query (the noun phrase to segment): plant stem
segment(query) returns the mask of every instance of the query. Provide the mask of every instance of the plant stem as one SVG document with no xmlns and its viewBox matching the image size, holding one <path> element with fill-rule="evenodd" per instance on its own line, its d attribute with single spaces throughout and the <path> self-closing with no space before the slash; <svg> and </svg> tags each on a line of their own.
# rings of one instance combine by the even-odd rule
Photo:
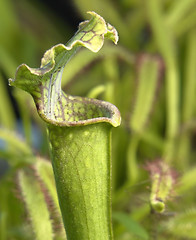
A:
<svg viewBox="0 0 196 240">
<path fill-rule="evenodd" d="M 174 145 L 174 139 L 178 131 L 179 125 L 179 108 L 178 110 L 179 104 L 179 74 L 177 68 L 176 54 L 175 52 L 174 43 L 171 32 L 169 28 L 166 24 L 162 12 L 161 5 L 161 1 L 155 0 L 150 0 L 145 4 L 147 4 L 148 14 L 149 19 L 154 35 L 156 42 L 161 53 L 164 59 L 166 67 L 166 95 L 167 123 L 166 128 L 167 126 L 166 132 L 167 142 L 165 152 L 165 156 L 164 156 L 167 161 L 171 161 L 173 157 L 174 149 L 173 151 Z"/>
</svg>

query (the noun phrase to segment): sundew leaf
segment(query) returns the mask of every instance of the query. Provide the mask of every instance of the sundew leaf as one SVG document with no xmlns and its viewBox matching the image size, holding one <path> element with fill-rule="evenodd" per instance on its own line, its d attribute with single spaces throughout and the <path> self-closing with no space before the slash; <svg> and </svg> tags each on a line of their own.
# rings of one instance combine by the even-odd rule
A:
<svg viewBox="0 0 196 240">
<path fill-rule="evenodd" d="M 120 212 L 116 212 L 114 213 L 113 214 L 113 219 L 117 221 L 123 225 L 130 233 L 136 235 L 134 236 L 140 237 L 141 240 L 145 240 L 149 239 L 148 233 L 147 232 L 140 224 L 135 221 L 128 215 L 124 213 Z"/>
<path fill-rule="evenodd" d="M 37 173 L 40 179 L 42 180 L 48 191 L 57 209 L 59 208 L 58 200 L 57 195 L 55 184 L 54 176 L 51 162 L 48 161 L 40 158 L 37 158 L 37 160 L 34 166 Z"/>
<path fill-rule="evenodd" d="M 85 125 L 102 121 L 111 123 L 114 126 L 118 126 L 120 122 L 120 114 L 117 108 L 112 104 L 102 101 L 85 98 L 71 96 L 61 91 L 61 80 L 63 71 L 66 64 L 79 48 L 83 46 L 94 52 L 99 51 L 103 45 L 105 37 L 109 38 L 117 44 L 118 38 L 117 31 L 100 16 L 94 12 L 89 12 L 92 17 L 90 20 L 82 22 L 79 26 L 79 29 L 71 40 L 66 44 L 68 45 L 59 44 L 53 47 L 45 53 L 42 59 L 40 68 L 31 68 L 24 64 L 20 65 L 17 70 L 15 77 L 15 80 L 10 79 L 9 81 L 10 85 L 18 87 L 30 93 L 33 97 L 37 107 L 38 112 L 42 119 L 49 123 L 61 126 Z"/>
<path fill-rule="evenodd" d="M 46 160 L 39 157 L 37 157 L 37 160 L 34 166 L 36 173 L 38 182 L 42 185 L 42 189 L 46 189 L 43 191 L 47 191 L 48 199 L 48 205 L 51 205 L 51 209 L 53 209 L 49 212 L 51 213 L 51 218 L 53 219 L 53 223 L 54 229 L 56 224 L 57 228 L 55 231 L 55 234 L 64 239 L 66 239 L 66 235 L 63 227 L 63 223 L 60 209 L 57 194 L 54 176 L 51 162 Z"/>
<path fill-rule="evenodd" d="M 44 196 L 39 184 L 32 176 L 24 171 L 20 171 L 19 174 L 19 184 L 22 194 L 27 210 L 35 236 L 35 240 L 52 240 L 53 238 L 52 222 L 51 221 L 50 216 Z"/>
<path fill-rule="evenodd" d="M 23 217 L 21 216 L 24 216 L 24 209 L 19 198 L 18 192 L 16 186 L 15 172 L 11 171 L 10 172 L 3 176 L 3 179 L 1 176 L 0 187 L 0 239 L 3 240 L 13 239 L 22 240 L 30 240 L 35 238 L 32 238 L 32 232 L 24 221 Z M 1 218 L 2 215 L 2 220 Z"/>
</svg>

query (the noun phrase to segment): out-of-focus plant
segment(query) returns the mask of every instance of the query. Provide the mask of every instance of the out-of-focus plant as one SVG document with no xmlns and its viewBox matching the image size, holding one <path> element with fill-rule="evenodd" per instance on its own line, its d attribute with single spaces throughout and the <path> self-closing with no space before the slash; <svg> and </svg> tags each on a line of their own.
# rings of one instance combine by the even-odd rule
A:
<svg viewBox="0 0 196 240">
<path fill-rule="evenodd" d="M 80 17 L 86 19 L 86 12 L 90 10 L 95 11 L 116 27 L 119 33 L 120 39 L 118 48 L 108 43 L 96 55 L 82 48 L 68 64 L 62 78 L 62 88 L 71 94 L 97 98 L 111 102 L 119 108 L 122 116 L 122 125 L 113 133 L 113 204 L 114 236 L 115 240 L 138 239 L 169 239 L 173 240 L 194 239 L 195 234 L 195 187 L 196 183 L 195 146 L 195 123 L 196 109 L 195 105 L 196 87 L 196 30 L 196 0 L 183 1 L 173 0 L 150 0 L 146 1 L 134 0 L 125 1 L 97 0 L 92 1 L 82 0 L 73 0 L 72 4 Z M 32 239 L 32 224 L 26 224 L 25 218 L 31 220 L 31 216 L 26 217 L 25 212 L 28 207 L 27 200 L 24 208 L 20 201 L 21 193 L 17 193 L 20 178 L 25 178 L 27 184 L 32 183 L 32 191 L 39 191 L 40 204 L 48 208 L 52 214 L 52 223 L 46 223 L 56 232 L 55 239 L 61 239 L 63 233 L 56 195 L 50 175 L 44 167 L 38 170 L 36 164 L 41 165 L 46 163 L 51 172 L 50 162 L 41 160 L 37 155 L 41 154 L 48 155 L 48 150 L 45 131 L 32 106 L 32 100 L 24 93 L 12 88 L 12 102 L 8 93 L 7 78 L 14 76 L 15 69 L 21 62 L 25 62 L 29 65 L 36 66 L 43 51 L 58 42 L 64 42 L 70 38 L 72 30 L 65 26 L 59 25 L 58 17 L 53 21 L 47 19 L 48 13 L 39 10 L 32 4 L 24 0 L 17 1 L 17 6 L 11 1 L 2 0 L 0 10 L 0 72 L 0 125 L 0 157 L 4 160 L 4 164 L 7 171 L 1 179 L 0 188 L 0 239 Z M 159 176 L 160 181 L 158 185 L 153 182 L 153 177 L 145 169 L 146 163 L 152 164 L 160 158 L 161 166 L 178 173 L 175 183 L 162 200 L 164 205 L 164 210 L 160 212 L 153 208 L 152 199 L 157 200 L 153 190 L 155 185 L 164 189 L 165 179 Z M 24 175 L 14 176 L 18 169 L 25 169 Z M 13 99 L 19 110 L 16 117 L 13 105 Z M 18 133 L 22 126 L 24 134 Z M 54 23 L 62 27 L 55 28 Z"/>
</svg>

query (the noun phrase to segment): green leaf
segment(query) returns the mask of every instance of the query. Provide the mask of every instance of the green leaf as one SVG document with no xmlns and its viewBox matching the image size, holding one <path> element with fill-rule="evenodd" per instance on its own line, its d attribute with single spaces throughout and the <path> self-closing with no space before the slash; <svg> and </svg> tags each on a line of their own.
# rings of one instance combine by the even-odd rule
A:
<svg viewBox="0 0 196 240">
<path fill-rule="evenodd" d="M 59 206 L 56 189 L 55 184 L 54 176 L 52 168 L 52 164 L 50 162 L 43 159 L 37 158 L 37 160 L 35 164 L 35 168 L 39 177 L 42 181 L 47 189 L 54 203 L 57 210 L 58 210 Z"/>
<path fill-rule="evenodd" d="M 18 196 L 18 191 L 16 191 L 16 183 L 15 172 L 11 171 L 8 172 L 10 173 L 8 173 L 1 178 L 0 185 L 0 213 L 3 213 L 0 217 L 0 239 L 3 240 L 13 239 L 22 240 L 27 240 L 25 239 L 31 240 L 32 233 L 31 229 L 27 228 L 24 228 L 24 224 L 26 226 L 23 221 L 24 221 L 23 217 L 25 213 L 22 205 L 21 202 L 16 195 Z"/>
<path fill-rule="evenodd" d="M 135 221 L 128 215 L 124 213 L 120 212 L 114 212 L 113 215 L 113 219 L 117 221 L 125 227 L 130 233 L 136 235 L 134 236 L 140 237 L 141 240 L 143 239 L 145 240 L 149 239 L 148 233 L 147 232 L 140 224 Z"/>
<path fill-rule="evenodd" d="M 55 235 L 64 239 L 66 239 L 66 235 L 63 226 L 63 222 L 59 205 L 56 188 L 55 182 L 54 175 L 51 162 L 41 158 L 37 157 L 37 160 L 34 166 L 35 170 L 36 170 L 36 174 L 38 178 L 37 180 L 39 181 L 42 186 L 43 183 L 43 186 L 46 190 L 51 200 L 51 203 L 49 203 L 52 207 L 53 210 L 54 208 L 54 214 L 52 210 L 51 214 L 51 218 L 53 219 L 53 223 L 54 227 L 56 224 L 58 227 L 59 228 L 55 231 Z"/>
<path fill-rule="evenodd" d="M 41 188 L 40 187 L 39 183 L 30 175 L 32 174 L 27 173 L 24 171 L 20 171 L 19 174 L 19 183 L 22 194 L 31 222 L 32 227 L 35 235 L 35 239 L 38 240 L 52 240 L 53 238 L 52 222 L 51 221 L 50 216 L 44 197 L 44 195 Z"/>
</svg>

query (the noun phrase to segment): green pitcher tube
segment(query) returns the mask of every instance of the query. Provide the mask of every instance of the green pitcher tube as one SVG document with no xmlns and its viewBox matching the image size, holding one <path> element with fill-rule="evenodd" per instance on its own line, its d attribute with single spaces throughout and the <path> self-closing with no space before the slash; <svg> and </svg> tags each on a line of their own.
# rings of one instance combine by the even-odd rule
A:
<svg viewBox="0 0 196 240">
<path fill-rule="evenodd" d="M 16 72 L 15 79 L 10 79 L 10 85 L 18 87 L 30 93 L 34 99 L 37 109 L 39 115 L 47 124 L 48 133 L 51 151 L 51 155 L 57 190 L 58 197 L 64 224 L 68 240 L 113 240 L 111 217 L 111 129 L 120 125 L 121 120 L 119 110 L 112 104 L 104 101 L 82 97 L 72 96 L 63 92 L 61 88 L 61 80 L 63 71 L 66 64 L 75 53 L 81 46 L 85 47 L 94 52 L 99 51 L 106 37 L 117 43 L 118 37 L 116 30 L 100 16 L 93 12 L 89 12 L 93 18 L 89 20 L 81 23 L 77 32 L 67 45 L 59 44 L 46 51 L 42 59 L 40 68 L 31 68 L 24 64 L 20 65 Z"/>
<path fill-rule="evenodd" d="M 66 229 L 68 239 L 73 239 L 77 240 L 81 239 L 108 240 L 112 239 L 111 210 L 111 160 L 110 156 L 111 126 L 107 123 L 98 123 L 90 125 L 78 127 L 59 127 L 49 126 L 49 137 L 51 145 L 53 160 L 53 166 L 56 182 L 60 206 L 63 213 L 64 211 L 63 219 Z"/>
</svg>

